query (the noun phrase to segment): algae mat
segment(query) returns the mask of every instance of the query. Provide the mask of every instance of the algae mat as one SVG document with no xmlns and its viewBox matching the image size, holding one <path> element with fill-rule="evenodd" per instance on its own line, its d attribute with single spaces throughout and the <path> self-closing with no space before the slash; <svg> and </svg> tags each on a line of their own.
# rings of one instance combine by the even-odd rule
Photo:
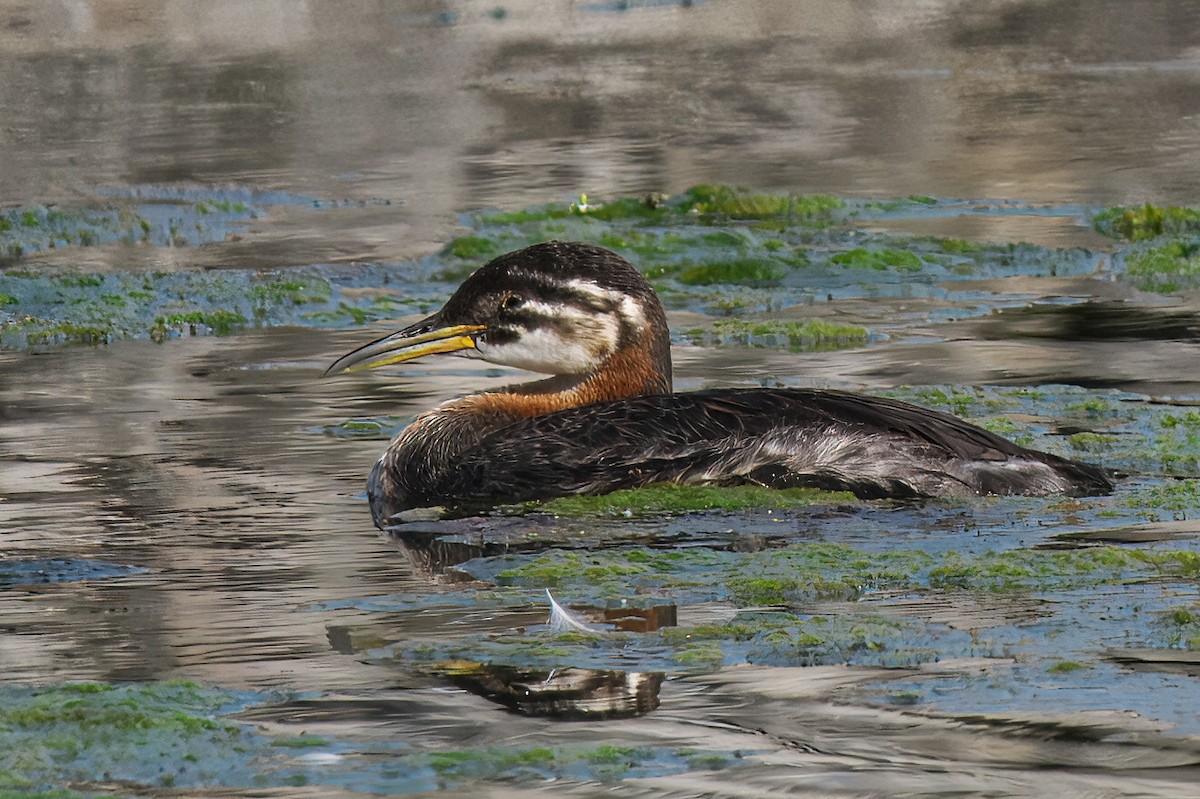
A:
<svg viewBox="0 0 1200 799">
<path fill-rule="evenodd" d="M 229 188 L 149 186 L 98 195 L 77 209 L 28 206 L 3 212 L 0 296 L 5 456 L 0 658 L 11 676 L 0 689 L 0 795 L 350 795 L 498 791 L 769 791 L 799 780 L 825 792 L 1098 793 L 1187 796 L 1194 783 L 1200 724 L 1193 701 L 1200 636 L 1200 410 L 1194 344 L 1198 331 L 1195 209 L 1143 205 L 1112 209 L 914 197 L 881 200 L 761 193 L 704 185 L 673 196 L 598 198 L 463 215 L 464 234 L 428 256 L 400 263 L 316 263 L 261 270 L 226 263 L 218 253 L 269 237 L 275 218 L 356 210 L 334 201 Z M 458 360 L 322 383 L 316 375 L 351 344 L 438 305 L 464 276 L 493 255 L 545 238 L 581 239 L 617 249 L 646 272 L 668 305 L 680 385 L 829 385 L 874 390 L 963 416 L 1030 446 L 1105 464 L 1123 475 L 1112 496 L 1080 499 L 985 498 L 965 503 L 878 504 L 830 493 L 664 488 L 498 509 L 488 516 L 415 521 L 393 540 L 371 531 L 361 481 L 386 440 L 414 414 L 445 397 L 522 378 L 518 373 Z M 920 230 L 962 219 L 993 222 L 1009 239 L 931 237 Z M 552 619 L 547 589 L 577 624 Z M 1021 241 L 1051 225 L 1058 245 Z"/>
</svg>

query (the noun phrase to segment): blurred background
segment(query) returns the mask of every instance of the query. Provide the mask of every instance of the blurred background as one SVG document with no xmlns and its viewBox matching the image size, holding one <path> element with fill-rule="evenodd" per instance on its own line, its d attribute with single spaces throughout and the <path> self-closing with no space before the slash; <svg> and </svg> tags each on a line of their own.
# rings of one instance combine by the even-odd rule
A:
<svg viewBox="0 0 1200 799">
<path fill-rule="evenodd" d="M 274 0 L 216 0 L 202 4 L 132 0 L 17 2 L 0 3 L 0 199 L 6 203 L 67 201 L 105 186 L 186 181 L 241 184 L 327 198 L 388 198 L 400 207 L 336 233 L 346 254 L 394 259 L 443 242 L 459 211 L 482 207 L 520 207 L 588 192 L 598 196 L 679 190 L 699 182 L 720 182 L 766 189 L 882 197 L 922 195 L 1110 205 L 1150 199 L 1165 204 L 1195 200 L 1200 171 L 1200 6 L 1185 0 L 1087 0 L 885 0 L 848 3 L 838 0 L 444 0 L 317 2 Z"/>
</svg>

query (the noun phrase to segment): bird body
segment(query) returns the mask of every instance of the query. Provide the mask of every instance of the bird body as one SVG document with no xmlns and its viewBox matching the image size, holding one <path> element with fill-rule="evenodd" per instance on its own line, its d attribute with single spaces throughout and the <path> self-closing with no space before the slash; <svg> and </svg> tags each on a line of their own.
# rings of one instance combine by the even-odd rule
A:
<svg viewBox="0 0 1200 799">
<path fill-rule="evenodd" d="M 957 497 L 986 494 L 1099 494 L 1113 488 L 1105 470 L 1020 446 L 951 415 L 894 400 L 839 391 L 804 389 L 720 389 L 676 394 L 671 391 L 669 344 L 664 313 L 651 287 L 633 266 L 609 250 L 576 243 L 547 242 L 497 258 L 470 277 L 437 314 L 343 356 L 328 371 L 377 366 L 442 352 L 464 352 L 492 361 L 552 373 L 548 379 L 450 400 L 419 416 L 391 442 L 369 477 L 368 494 L 375 523 L 384 528 L 403 510 L 432 506 L 474 507 L 584 493 L 595 494 L 656 483 L 721 484 L 753 483 L 777 488 L 802 486 L 850 491 L 863 498 Z"/>
</svg>

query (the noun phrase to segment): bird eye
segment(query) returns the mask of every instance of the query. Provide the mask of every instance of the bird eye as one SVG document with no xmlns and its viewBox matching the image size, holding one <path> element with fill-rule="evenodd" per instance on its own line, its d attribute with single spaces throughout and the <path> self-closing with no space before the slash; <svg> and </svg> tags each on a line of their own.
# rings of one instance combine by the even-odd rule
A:
<svg viewBox="0 0 1200 799">
<path fill-rule="evenodd" d="M 518 306 L 521 302 L 521 298 L 514 294 L 506 294 L 501 301 L 500 308 L 501 311 L 508 311 Z"/>
</svg>

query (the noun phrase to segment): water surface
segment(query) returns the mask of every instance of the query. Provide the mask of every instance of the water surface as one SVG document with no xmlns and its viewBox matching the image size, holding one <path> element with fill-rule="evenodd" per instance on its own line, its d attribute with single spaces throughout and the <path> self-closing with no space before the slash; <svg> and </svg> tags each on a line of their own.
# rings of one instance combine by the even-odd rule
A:
<svg viewBox="0 0 1200 799">
<path fill-rule="evenodd" d="M 1125 277 L 1123 258 L 1140 247 L 1097 234 L 1090 215 L 1111 204 L 1195 205 L 1200 194 L 1200 11 L 1189 2 L 1083 3 L 581 2 L 167 5 L 126 0 L 119 3 L 10 5 L 0 11 L 1 206 L 99 209 L 134 198 L 166 209 L 151 218 L 164 239 L 47 247 L 3 262 L 12 286 L 89 293 L 73 276 L 105 276 L 97 294 L 134 276 L 169 272 L 173 310 L 234 308 L 246 319 L 221 335 L 181 320 L 153 338 L 135 303 L 106 345 L 8 340 L 0 357 L 0 660 L 6 688 L 187 679 L 233 694 L 210 705 L 253 733 L 246 762 L 223 779 L 171 775 L 194 795 L 251 795 L 268 788 L 352 796 L 416 791 L 741 796 L 809 790 L 818 795 L 1193 796 L 1200 754 L 1193 651 L 1158 622 L 1173 609 L 1197 606 L 1195 575 L 1131 572 L 1103 584 L 1052 581 L 1005 593 L 880 586 L 850 597 L 798 593 L 787 598 L 796 622 L 746 615 L 747 598 L 616 580 L 622 598 L 677 602 L 680 629 L 750 619 L 778 636 L 681 644 L 666 633 L 627 633 L 584 644 L 554 638 L 541 584 L 479 582 L 552 553 L 709 552 L 728 561 L 816 543 L 878 555 L 899 550 L 976 555 L 1037 547 L 1073 552 L 1081 539 L 1149 553 L 1196 551 L 1195 438 L 1186 416 L 1200 397 L 1196 290 L 1144 292 Z M 678 192 L 703 182 L 865 201 L 928 196 L 812 236 L 820 258 L 860 244 L 921 250 L 925 236 L 1025 248 L 1008 265 L 997 255 L 976 272 L 816 269 L 769 288 L 669 288 L 677 386 L 822 385 L 887 392 L 965 414 L 1064 454 L 1103 461 L 1128 473 L 1116 495 L 1077 504 L 1002 500 L 947 506 L 830 506 L 790 511 L 468 520 L 437 528 L 441 548 L 414 551 L 372 529 L 363 480 L 391 432 L 439 400 L 521 379 L 520 373 L 456 359 L 325 381 L 319 374 L 338 355 L 441 301 L 454 282 L 429 278 L 457 261 L 438 251 L 464 231 L 499 235 L 469 212 Z M 664 674 L 656 709 L 634 719 L 569 722 L 512 713 L 429 667 L 451 658 L 529 667 L 587 667 Z M 691 335 L 725 317 L 711 295 L 744 297 L 747 315 L 785 321 L 817 317 L 867 329 L 866 342 L 829 349 Z M 169 793 L 165 778 L 83 761 L 96 793 Z M 865 624 L 878 647 L 808 647 L 814 617 Z M 298 301 L 271 288 L 278 274 L 326 280 L 331 293 Z M 612 597 L 569 579 L 553 590 L 583 614 Z M 71 306 L 61 301 L 4 305 L 0 321 Z M 194 202 L 247 202 L 251 209 L 216 220 Z M 169 220 L 203 218 L 176 242 Z M 324 740 L 313 747 L 274 746 L 306 735 Z M 58 775 L 32 785 L 59 788 L 76 778 Z"/>
</svg>

